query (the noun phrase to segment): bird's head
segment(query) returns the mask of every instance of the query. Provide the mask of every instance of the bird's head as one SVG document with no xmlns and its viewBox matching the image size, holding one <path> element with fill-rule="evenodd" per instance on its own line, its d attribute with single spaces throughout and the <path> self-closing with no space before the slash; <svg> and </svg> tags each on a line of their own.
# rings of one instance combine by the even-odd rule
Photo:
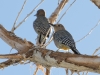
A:
<svg viewBox="0 0 100 75">
<path fill-rule="evenodd" d="M 61 30 L 65 30 L 64 26 L 61 24 L 56 24 L 52 25 L 54 28 L 55 32 Z"/>
<path fill-rule="evenodd" d="M 33 16 L 45 16 L 45 11 L 43 9 L 39 9 L 36 14 L 36 15 Z"/>
</svg>

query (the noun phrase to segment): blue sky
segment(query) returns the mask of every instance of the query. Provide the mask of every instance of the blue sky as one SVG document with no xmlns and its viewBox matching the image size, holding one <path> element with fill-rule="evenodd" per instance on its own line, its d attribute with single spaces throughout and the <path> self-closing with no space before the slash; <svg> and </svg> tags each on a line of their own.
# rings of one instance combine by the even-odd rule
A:
<svg viewBox="0 0 100 75">
<path fill-rule="evenodd" d="M 100 10 L 89 0 L 77 0 L 62 19 L 60 22 L 60 23 L 64 25 L 67 31 L 68 30 L 73 36 L 76 42 L 78 40 L 87 34 L 96 24 L 100 18 L 99 19 L 100 14 Z M 58 5 L 58 0 L 45 0 L 36 10 L 31 16 L 29 16 L 27 20 L 16 30 L 15 29 L 15 34 L 20 37 L 24 39 L 25 38 L 29 41 L 33 42 L 35 45 L 36 41 L 35 40 L 37 35 L 33 29 L 33 21 L 37 18 L 34 15 L 38 9 L 44 9 L 46 12 L 47 19 L 48 18 Z M 24 1 L 25 0 L 0 0 L 0 24 L 2 24 L 6 29 L 10 31 L 13 25 L 17 15 Z M 97 48 L 100 46 L 100 32 L 99 34 L 100 29 L 100 25 L 98 25 L 91 34 L 81 41 L 77 43 L 76 44 L 77 49 L 83 54 L 92 55 L 92 54 L 95 50 Z M 36 66 L 31 63 L 27 64 L 21 65 L 20 64 L 15 66 L 11 66 L 7 67 L 2 70 L 0 70 L 0 75 L 33 75 L 33 73 L 35 69 Z M 25 16 L 42 0 L 28 0 L 24 8 L 24 9 L 19 18 L 17 24 L 21 21 L 22 21 Z M 8 54 L 10 52 L 11 48 L 10 46 L 0 39 L 0 54 Z M 61 68 L 52 68 L 51 71 L 51 75 L 65 75 L 65 70 Z M 72 2 L 74 0 L 70 0 L 68 4 L 65 7 L 60 14 L 58 18 L 59 19 L 64 12 Z M 57 49 L 53 42 L 51 42 L 49 46 L 46 48 L 54 50 L 56 51 Z M 43 75 L 43 74 L 40 69 L 39 72 L 38 71 L 37 75 Z M 13 53 L 17 51 L 13 49 L 11 53 Z M 94 75 L 94 73 L 90 73 L 87 75 Z M 100 75 L 96 73 L 95 73 L 95 75 Z M 32 65 L 32 68 L 29 66 Z M 0 60 L 1 62 L 4 60 Z M 73 75 L 77 75 L 76 73 Z M 99 50 L 98 54 L 100 52 Z"/>
</svg>

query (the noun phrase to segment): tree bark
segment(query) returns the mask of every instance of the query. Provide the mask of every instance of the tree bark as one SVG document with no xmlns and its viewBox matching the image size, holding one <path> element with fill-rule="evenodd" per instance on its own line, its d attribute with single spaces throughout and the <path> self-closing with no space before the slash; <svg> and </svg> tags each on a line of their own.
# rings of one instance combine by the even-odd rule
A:
<svg viewBox="0 0 100 75">
<path fill-rule="evenodd" d="M 3 40 L 9 45 L 14 48 L 18 51 L 18 53 L 12 54 L 0 55 L 0 59 L 1 58 L 5 59 L 3 58 L 9 59 L 8 62 L 9 63 L 0 63 L 0 68 L 2 68 L 12 65 L 14 63 L 20 63 L 21 60 L 29 60 L 30 62 L 34 62 L 42 65 L 46 68 L 51 67 L 60 67 L 73 70 L 83 71 L 87 71 L 91 72 L 100 73 L 100 57 L 96 56 L 83 55 L 79 55 L 68 53 L 59 52 L 55 52 L 52 50 L 40 48 L 36 48 L 32 43 L 26 40 L 25 41 L 19 37 L 18 38 L 15 34 L 8 31 L 1 25 L 0 26 L 0 38 Z"/>
</svg>

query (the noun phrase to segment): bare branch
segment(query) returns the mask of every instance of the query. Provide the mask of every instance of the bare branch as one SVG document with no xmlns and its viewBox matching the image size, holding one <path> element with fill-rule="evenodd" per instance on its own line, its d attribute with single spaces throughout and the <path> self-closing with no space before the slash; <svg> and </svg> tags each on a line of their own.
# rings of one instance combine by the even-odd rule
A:
<svg viewBox="0 0 100 75">
<path fill-rule="evenodd" d="M 50 23 L 52 23 L 53 24 L 56 20 L 60 12 L 68 1 L 69 0 L 62 0 L 62 1 L 59 5 L 54 12 L 54 14 L 53 12 L 49 19 Z M 40 46 L 42 45 L 46 37 L 51 29 L 51 27 L 50 27 L 44 39 L 43 40 L 41 45 Z M 42 46 L 42 48 L 48 46 L 46 45 L 44 46 Z M 38 46 L 38 41 L 36 43 Z M 37 37 L 37 39 L 38 39 L 38 38 Z M 49 40 L 49 42 L 50 42 L 50 41 Z M 48 42 L 48 44 L 49 44 L 49 43 Z"/>
<path fill-rule="evenodd" d="M 60 0 L 58 0 L 58 6 L 60 4 Z"/>
<path fill-rule="evenodd" d="M 99 49 L 100 51 L 100 47 L 98 47 L 94 52 L 92 55 L 96 55 L 95 54 Z M 88 75 L 88 71 L 87 70 L 86 75 Z M 84 73 L 84 72 L 83 71 L 83 73 Z"/>
<path fill-rule="evenodd" d="M 99 49 L 100 51 L 100 47 L 99 47 L 94 51 L 93 56 Z"/>
<path fill-rule="evenodd" d="M 92 56 L 82 55 L 77 55 L 68 53 L 58 52 L 51 51 L 47 49 L 37 48 L 33 48 L 33 50 L 32 48 L 30 52 L 29 50 L 26 54 L 26 60 L 28 57 L 28 60 L 30 56 L 34 57 L 31 59 L 30 58 L 31 62 L 36 62 L 34 63 L 39 62 L 37 63 L 41 64 L 46 67 L 50 66 L 53 67 L 60 67 L 67 68 L 73 70 L 84 71 L 88 71 L 93 72 L 100 73 L 99 69 L 100 70 L 99 64 L 100 66 L 100 57 L 96 56 Z M 38 59 L 33 59 L 36 58 Z"/>
<path fill-rule="evenodd" d="M 10 54 L 13 49 L 12 47 L 9 53 Z"/>
<path fill-rule="evenodd" d="M 88 73 L 87 71 L 85 75 L 88 75 Z"/>
<path fill-rule="evenodd" d="M 42 48 L 43 48 L 50 44 L 50 43 L 53 39 L 53 37 L 54 31 L 51 36 L 49 41 L 45 44 L 44 45 Z"/>
<path fill-rule="evenodd" d="M 18 25 L 14 28 L 14 30 L 18 28 L 23 22 L 25 22 L 26 19 L 34 12 L 37 7 L 39 7 L 39 5 L 45 0 L 41 0 L 41 1 L 32 11 L 28 14 L 27 15 Z"/>
<path fill-rule="evenodd" d="M 42 65 L 47 68 L 48 66 L 51 67 L 58 67 L 67 68 L 73 70 L 84 71 L 88 71 L 98 73 L 100 73 L 100 66 L 99 68 L 100 64 L 100 57 L 96 56 L 79 55 L 69 53 L 57 52 L 52 51 L 47 49 L 39 48 L 33 48 L 25 54 L 26 56 L 25 55 L 26 60 L 31 60 L 29 61 L 34 62 Z"/>
<path fill-rule="evenodd" d="M 64 69 L 66 70 L 66 75 L 68 75 L 68 69 Z"/>
<path fill-rule="evenodd" d="M 81 41 L 87 37 L 87 36 L 91 34 L 94 29 L 99 25 L 100 21 L 100 19 L 95 26 L 83 37 L 77 41 L 76 42 L 76 43 Z"/>
<path fill-rule="evenodd" d="M 91 0 L 96 6 L 100 9 L 100 0 Z"/>
<path fill-rule="evenodd" d="M 46 69 L 46 75 L 50 75 L 50 68 L 48 69 Z"/>
<path fill-rule="evenodd" d="M 60 12 L 68 1 L 69 0 L 62 0 L 60 4 L 59 5 L 52 14 L 49 18 L 50 23 L 53 24 L 56 20 Z M 53 39 L 53 33 L 50 39 L 42 48 L 45 47 L 50 44 L 50 43 Z M 51 28 L 50 26 L 50 29 L 47 31 L 49 32 Z M 48 32 L 45 37 L 46 39 L 46 37 L 48 34 Z M 43 43 L 43 42 L 42 41 L 42 43 Z"/>
<path fill-rule="evenodd" d="M 82 75 L 84 75 L 85 72 L 83 72 Z"/>
<path fill-rule="evenodd" d="M 46 34 L 46 35 L 42 42 L 40 46 L 42 46 L 44 41 L 45 41 L 45 40 L 47 36 L 51 30 L 51 27 L 50 27 Z M 43 45 L 43 47 L 44 47 L 44 46 Z"/>
<path fill-rule="evenodd" d="M 59 20 L 58 19 L 57 25 L 63 17 L 71 7 L 75 2 L 77 0 L 75 0 L 71 3 L 73 4 L 70 4 L 70 5 L 67 9 L 63 14 Z"/>
<path fill-rule="evenodd" d="M 26 41 L 24 40 L 19 37 L 17 37 L 14 33 L 7 31 L 1 24 L 0 26 L 0 38 L 3 40 L 9 45 L 13 48 L 15 49 L 21 54 L 28 51 L 33 45 L 34 47 L 34 44 L 30 43 L 32 42 Z"/>
<path fill-rule="evenodd" d="M 10 54 L 0 55 L 0 58 L 3 59 L 22 59 L 23 58 L 22 55 L 21 55 L 17 53 L 13 54 Z"/>
<path fill-rule="evenodd" d="M 56 20 L 60 12 L 68 1 L 69 0 L 62 0 L 60 4 L 59 5 L 51 15 L 49 18 L 50 23 L 54 24 L 52 23 L 56 22 Z"/>
<path fill-rule="evenodd" d="M 37 73 L 39 69 L 45 74 L 43 75 L 46 75 L 44 69 L 44 67 L 42 65 L 38 64 L 35 65 L 37 66 L 35 71 L 34 74 L 35 75 L 37 74 L 35 73 Z"/>
<path fill-rule="evenodd" d="M 20 63 L 20 60 L 13 60 L 15 61 L 8 59 L 10 60 L 8 60 L 4 62 L 0 63 L 0 69 L 7 67 L 13 64 L 17 64 Z"/>
<path fill-rule="evenodd" d="M 44 69 L 44 67 L 43 66 L 39 64 L 39 65 L 36 66 L 40 69 L 41 69 L 44 74 L 45 75 L 46 75 Z"/>
<path fill-rule="evenodd" d="M 27 44 L 26 46 L 25 41 L 23 44 L 23 40 L 18 39 L 17 35 L 16 37 L 14 36 L 9 35 L 9 32 L 0 25 L 0 38 L 6 42 L 11 46 L 13 46 L 12 43 L 15 43 L 16 47 L 15 48 L 19 50 L 22 49 L 23 52 L 23 49 L 26 49 L 22 47 L 24 46 L 25 47 L 28 49 L 26 52 L 24 52 L 25 57 L 24 55 L 24 58 L 20 58 L 18 61 L 17 57 L 21 57 L 19 56 L 23 57 L 23 54 L 18 55 L 14 54 L 15 55 L 10 56 L 11 54 L 9 56 L 8 54 L 9 58 L 12 58 L 12 56 L 15 56 L 13 58 L 12 60 L 14 59 L 14 61 L 7 62 L 9 63 L 7 64 L 11 64 L 7 66 L 13 65 L 10 63 L 14 63 L 12 64 L 16 63 L 15 61 L 19 62 L 20 61 L 26 59 L 24 60 L 29 60 L 30 62 L 34 62 L 34 63 L 43 65 L 45 68 L 52 67 L 58 67 L 67 68 L 73 70 L 83 71 L 87 71 L 91 72 L 100 73 L 100 57 L 96 56 L 80 55 L 73 54 L 69 53 L 57 52 L 55 52 L 52 50 L 40 48 L 35 48 L 35 46 L 29 47 L 31 45 L 35 45 L 27 41 L 29 43 L 28 48 L 27 48 Z M 1 58 L 7 58 L 7 56 L 8 55 L 1 55 Z M 2 63 L 0 63 L 0 67 L 3 68 L 4 66 L 4 61 L 2 65 Z M 14 32 L 13 35 L 15 35 Z M 17 38 L 17 42 L 16 40 Z"/>
<path fill-rule="evenodd" d="M 34 75 L 36 75 L 37 72 L 39 68 L 37 66 L 36 69 L 34 73 Z"/>
<path fill-rule="evenodd" d="M 18 18 L 20 15 L 22 11 L 23 10 L 27 0 L 25 0 L 20 11 L 17 16 L 13 26 L 11 32 L 14 32 L 16 23 L 18 19 Z"/>
<path fill-rule="evenodd" d="M 62 0 L 60 4 L 59 5 L 51 15 L 49 18 L 50 23 L 53 24 L 55 21 L 56 23 L 56 20 L 60 12 L 66 4 L 68 1 L 69 0 Z M 53 33 L 52 36 L 51 35 L 50 40 L 41 48 L 45 47 L 50 44 L 50 43 L 53 39 Z"/>
</svg>

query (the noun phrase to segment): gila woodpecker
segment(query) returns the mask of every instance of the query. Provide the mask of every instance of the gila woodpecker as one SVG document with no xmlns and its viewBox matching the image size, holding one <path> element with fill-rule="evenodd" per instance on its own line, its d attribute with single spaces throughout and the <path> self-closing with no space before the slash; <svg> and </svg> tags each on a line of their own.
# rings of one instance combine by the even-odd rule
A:
<svg viewBox="0 0 100 75">
<path fill-rule="evenodd" d="M 45 16 L 45 11 L 43 9 L 39 9 L 36 14 L 35 16 L 37 17 L 35 21 L 33 23 L 33 27 L 35 31 L 38 35 L 38 39 L 37 39 L 39 44 L 43 43 L 42 42 L 42 40 L 44 45 L 46 41 L 46 39 L 47 37 L 48 39 L 51 29 L 48 28 L 50 28 L 50 25 L 48 20 Z M 47 36 L 45 39 L 46 34 Z M 50 30 L 49 33 L 48 31 L 49 30 Z M 48 34 L 47 35 L 47 31 L 48 33 Z M 44 40 L 44 41 L 43 42 L 43 40 Z"/>
<path fill-rule="evenodd" d="M 80 53 L 76 48 L 74 40 L 71 34 L 66 30 L 62 24 L 56 24 L 51 26 L 55 27 L 54 28 L 55 32 L 53 36 L 54 44 L 55 42 L 56 47 L 60 49 L 67 50 L 71 49 L 75 54 L 80 54 Z"/>
</svg>

